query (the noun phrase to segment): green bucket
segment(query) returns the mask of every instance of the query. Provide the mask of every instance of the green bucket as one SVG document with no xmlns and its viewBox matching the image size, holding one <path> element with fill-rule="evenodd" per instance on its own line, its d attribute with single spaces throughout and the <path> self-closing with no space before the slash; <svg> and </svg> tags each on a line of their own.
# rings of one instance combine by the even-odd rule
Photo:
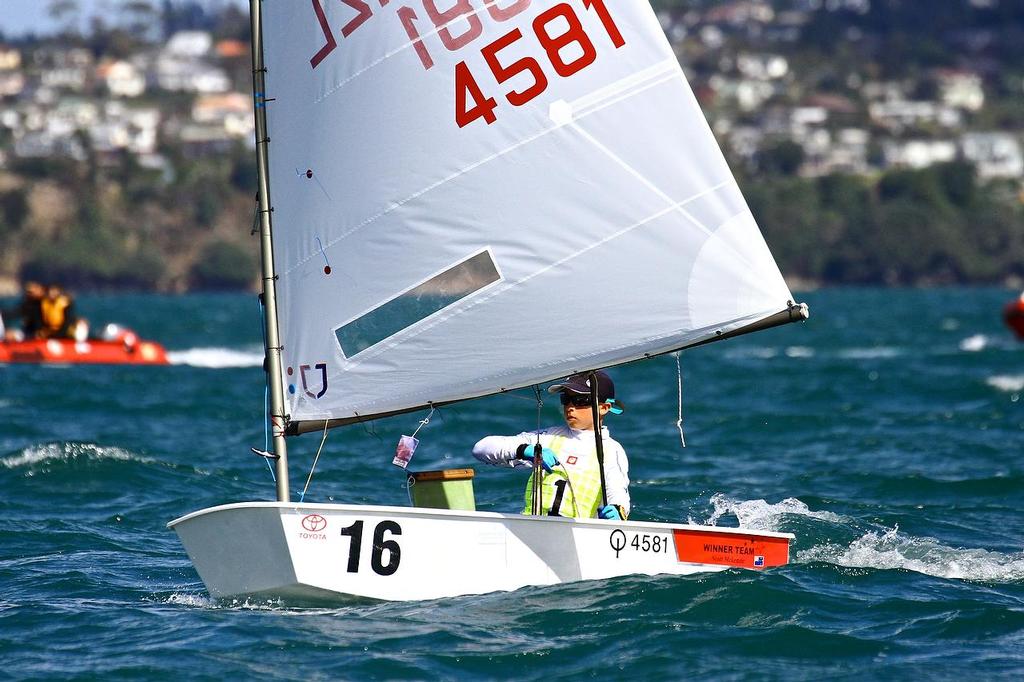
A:
<svg viewBox="0 0 1024 682">
<path fill-rule="evenodd" d="M 414 507 L 476 511 L 473 485 L 474 469 L 450 469 L 437 471 L 409 472 L 408 483 Z"/>
</svg>

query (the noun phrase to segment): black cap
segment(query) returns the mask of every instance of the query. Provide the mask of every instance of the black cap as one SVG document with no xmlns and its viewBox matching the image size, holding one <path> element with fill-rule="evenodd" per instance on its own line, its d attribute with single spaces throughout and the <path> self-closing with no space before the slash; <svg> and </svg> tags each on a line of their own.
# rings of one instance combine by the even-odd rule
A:
<svg viewBox="0 0 1024 682">
<path fill-rule="evenodd" d="M 556 393 L 563 392 L 584 395 L 590 394 L 591 390 L 590 380 L 591 372 L 572 375 L 561 382 L 554 384 L 548 388 L 549 393 Z M 614 412 L 619 413 L 624 409 L 624 405 L 615 399 L 615 388 L 612 379 L 602 369 L 594 372 L 597 378 L 598 398 L 600 403 L 609 402 L 615 407 Z"/>
</svg>

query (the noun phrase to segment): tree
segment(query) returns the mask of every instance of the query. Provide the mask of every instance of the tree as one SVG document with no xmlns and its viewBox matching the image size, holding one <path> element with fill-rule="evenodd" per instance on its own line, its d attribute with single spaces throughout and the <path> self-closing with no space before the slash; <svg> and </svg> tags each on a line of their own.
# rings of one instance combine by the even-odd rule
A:
<svg viewBox="0 0 1024 682">
<path fill-rule="evenodd" d="M 804 161 L 805 154 L 802 146 L 791 140 L 787 139 L 776 142 L 757 152 L 755 161 L 760 172 L 766 174 L 780 174 L 789 176 L 796 175 Z"/>
<path fill-rule="evenodd" d="M 47 13 L 54 22 L 62 27 L 62 32 L 68 35 L 72 35 L 78 32 L 80 10 L 79 3 L 75 0 L 48 0 L 47 9 Z"/>
</svg>

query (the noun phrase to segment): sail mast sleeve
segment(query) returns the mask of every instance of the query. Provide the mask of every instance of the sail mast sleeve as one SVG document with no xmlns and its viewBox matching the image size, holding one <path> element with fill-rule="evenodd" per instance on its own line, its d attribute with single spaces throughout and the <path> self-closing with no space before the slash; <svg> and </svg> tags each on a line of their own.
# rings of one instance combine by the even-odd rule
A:
<svg viewBox="0 0 1024 682">
<path fill-rule="evenodd" d="M 273 260 L 273 247 L 268 172 L 268 137 L 266 111 L 265 65 L 263 52 L 261 0 L 250 0 L 251 47 L 258 187 L 258 202 L 263 299 L 264 307 L 266 370 L 269 386 L 271 419 L 273 431 L 273 449 L 277 458 L 275 462 L 276 490 L 278 501 L 287 502 L 290 498 L 285 433 L 287 422 L 282 374 L 281 344 L 279 330 L 275 272 Z"/>
</svg>

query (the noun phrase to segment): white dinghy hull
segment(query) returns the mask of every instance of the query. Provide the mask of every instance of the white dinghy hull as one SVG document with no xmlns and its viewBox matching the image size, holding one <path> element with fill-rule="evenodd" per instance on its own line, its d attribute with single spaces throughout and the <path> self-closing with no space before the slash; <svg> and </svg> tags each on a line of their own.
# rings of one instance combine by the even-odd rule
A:
<svg viewBox="0 0 1024 682">
<path fill-rule="evenodd" d="M 245 597 L 326 600 L 343 600 L 349 597 L 405 601 L 514 590 L 529 585 L 545 585 L 637 574 L 689 574 L 735 567 L 758 569 L 787 563 L 790 534 L 682 524 L 574 519 L 403 507 L 255 502 L 216 506 L 187 515 L 168 523 L 178 534 L 210 595 L 215 598 Z"/>
</svg>

